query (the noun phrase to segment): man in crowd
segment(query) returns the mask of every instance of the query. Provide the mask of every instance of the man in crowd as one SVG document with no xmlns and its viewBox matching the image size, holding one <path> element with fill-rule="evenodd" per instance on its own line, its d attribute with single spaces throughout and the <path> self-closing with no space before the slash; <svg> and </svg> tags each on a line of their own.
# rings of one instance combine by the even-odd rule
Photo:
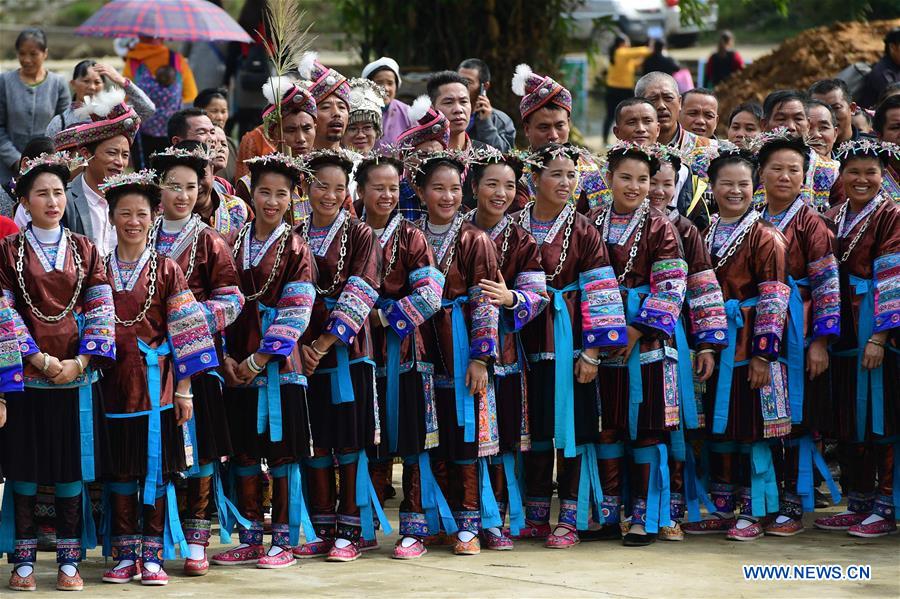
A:
<svg viewBox="0 0 900 599">
<path fill-rule="evenodd" d="M 301 60 L 298 70 L 302 78 L 310 82 L 309 91 L 315 100 L 317 108 L 315 150 L 330 149 L 339 150 L 349 122 L 350 88 L 347 78 L 335 70 L 320 63 L 315 52 L 307 52 Z"/>
<path fill-rule="evenodd" d="M 468 79 L 452 71 L 443 71 L 433 74 L 427 84 L 427 92 L 435 109 L 441 112 L 446 117 L 450 124 L 450 149 L 461 150 L 472 148 L 478 149 L 484 147 L 488 144 L 470 137 L 467 131 L 470 122 L 472 107 L 468 86 Z"/>
<path fill-rule="evenodd" d="M 860 98 L 861 106 L 868 108 L 875 108 L 878 100 L 885 88 L 893 82 L 900 81 L 900 26 L 888 32 L 884 39 L 884 54 L 872 67 L 870 73 L 866 76 Z"/>
<path fill-rule="evenodd" d="M 692 153 L 695 149 L 710 146 L 712 141 L 708 138 L 700 136 L 684 128 L 679 122 L 682 110 L 681 98 L 676 81 L 669 75 L 659 72 L 652 72 L 640 78 L 635 85 L 635 96 L 644 98 L 651 102 L 656 109 L 660 130 L 659 143 L 675 147 L 685 155 Z"/>
<path fill-rule="evenodd" d="M 485 62 L 477 58 L 470 58 L 461 62 L 457 70 L 458 74 L 466 79 L 473 113 L 466 131 L 471 138 L 483 142 L 504 152 L 515 147 L 516 130 L 512 120 L 505 112 L 493 107 L 488 95 L 491 85 L 491 76 L 489 67 Z"/>
<path fill-rule="evenodd" d="M 172 145 L 176 145 L 182 141 L 192 140 L 204 143 L 210 142 L 215 137 L 215 127 L 204 109 L 191 107 L 178 111 L 171 116 L 167 123 L 167 133 Z"/>
<path fill-rule="evenodd" d="M 830 106 L 837 119 L 837 134 L 835 142 L 835 149 L 845 141 L 858 139 L 860 134 L 859 129 L 852 124 L 852 116 L 857 110 L 857 104 L 853 101 L 846 83 L 839 79 L 824 79 L 816 82 L 808 88 L 807 93 L 811 99 L 821 101 Z"/>
<path fill-rule="evenodd" d="M 705 88 L 695 88 L 684 93 L 681 99 L 682 107 L 679 119 L 680 125 L 685 129 L 698 136 L 713 139 L 715 135 L 715 131 L 718 124 L 719 116 L 718 111 L 719 107 L 718 100 L 713 91 Z"/>
</svg>

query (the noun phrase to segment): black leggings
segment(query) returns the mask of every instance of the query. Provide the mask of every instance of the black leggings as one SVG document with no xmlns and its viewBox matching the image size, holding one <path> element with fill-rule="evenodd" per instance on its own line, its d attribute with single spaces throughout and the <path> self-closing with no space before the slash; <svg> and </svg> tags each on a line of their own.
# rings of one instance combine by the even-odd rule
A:
<svg viewBox="0 0 900 599">
<path fill-rule="evenodd" d="M 603 124 L 603 136 L 604 142 L 608 137 L 609 133 L 615 121 L 615 109 L 620 102 L 634 96 L 633 90 L 629 88 L 622 88 L 608 87 L 606 94 L 606 117 Z"/>
</svg>

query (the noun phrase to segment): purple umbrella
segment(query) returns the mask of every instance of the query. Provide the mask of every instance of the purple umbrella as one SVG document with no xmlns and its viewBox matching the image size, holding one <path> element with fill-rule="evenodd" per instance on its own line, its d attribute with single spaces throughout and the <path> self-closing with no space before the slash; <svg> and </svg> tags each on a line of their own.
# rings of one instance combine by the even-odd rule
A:
<svg viewBox="0 0 900 599">
<path fill-rule="evenodd" d="M 143 36 L 170 40 L 193 41 L 209 40 L 222 41 L 252 42 L 251 38 L 244 30 L 225 10 L 206 0 L 113 0 L 102 7 L 75 31 L 78 35 L 97 37 L 132 37 Z"/>
</svg>

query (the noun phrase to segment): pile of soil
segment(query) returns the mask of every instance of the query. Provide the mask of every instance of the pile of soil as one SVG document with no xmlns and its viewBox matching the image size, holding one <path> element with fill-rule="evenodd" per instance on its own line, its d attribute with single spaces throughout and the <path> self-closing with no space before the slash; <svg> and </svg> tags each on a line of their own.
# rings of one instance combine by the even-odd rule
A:
<svg viewBox="0 0 900 599">
<path fill-rule="evenodd" d="M 850 64 L 858 62 L 874 63 L 883 55 L 884 49 L 883 37 L 890 29 L 900 26 L 900 19 L 867 22 L 839 22 L 827 27 L 809 29 L 785 41 L 772 52 L 755 61 L 745 69 L 719 84 L 715 89 L 720 105 L 719 111 L 723 123 L 734 107 L 743 102 L 756 101 L 761 104 L 768 93 L 777 89 L 795 89 L 804 90 L 817 80 L 833 77 Z"/>
</svg>

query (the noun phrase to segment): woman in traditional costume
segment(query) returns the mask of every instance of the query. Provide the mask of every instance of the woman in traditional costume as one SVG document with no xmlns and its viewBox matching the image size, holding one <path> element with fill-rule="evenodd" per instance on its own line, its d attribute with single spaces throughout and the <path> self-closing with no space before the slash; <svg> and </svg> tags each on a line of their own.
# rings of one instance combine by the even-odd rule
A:
<svg viewBox="0 0 900 599">
<path fill-rule="evenodd" d="M 13 347 L 5 346 L 3 362 L 7 425 L 2 438 L 2 469 L 6 479 L 0 535 L 0 550 L 6 552 L 14 568 L 8 585 L 14 590 L 36 590 L 34 567 L 37 548 L 37 532 L 34 519 L 37 484 L 55 486 L 58 578 L 58 590 L 81 590 L 84 585 L 77 568 L 84 550 L 96 546 L 95 530 L 85 485 L 100 475 L 109 455 L 96 369 L 109 363 L 116 355 L 113 299 L 100 252 L 86 237 L 74 234 L 60 225 L 66 206 L 66 185 L 69 178 L 69 160 L 66 155 L 41 156 L 24 164 L 16 183 L 16 193 L 33 220 L 21 233 L 0 241 L 0 287 L 13 312 L 15 331 L 24 366 L 24 391 L 14 389 L 23 379 Z"/>
<path fill-rule="evenodd" d="M 300 463 L 312 453 L 304 365 L 299 340 L 307 328 L 314 299 L 315 266 L 307 244 L 286 221 L 293 189 L 299 182 L 304 169 L 296 159 L 277 153 L 249 160 L 255 219 L 242 228 L 233 252 L 245 301 L 243 310 L 225 332 L 226 352 L 222 370 L 225 380 L 224 398 L 233 451 L 229 473 L 234 481 L 237 506 L 243 520 L 238 519 L 239 544 L 213 556 L 210 561 L 218 566 L 253 563 L 264 570 L 293 566 L 292 547 L 298 543 L 301 525 L 308 539 L 313 533 L 303 498 Z M 262 460 L 266 461 L 272 480 L 272 541 L 269 550 L 263 549 L 263 518 L 260 477 Z"/>
<path fill-rule="evenodd" d="M 391 533 L 370 480 L 366 449 L 380 442 L 379 422 L 375 397 L 375 371 L 367 319 L 378 297 L 381 274 L 381 252 L 371 228 L 343 208 L 352 162 L 351 155 L 344 151 L 321 151 L 306 155 L 306 164 L 310 172 L 303 186 L 313 212 L 297 229 L 308 242 L 317 265 L 316 298 L 309 327 L 302 339 L 305 372 L 310 378 L 310 416 L 314 454 L 305 463 L 306 484 L 315 534 L 307 536 L 306 543 L 294 549 L 295 556 L 302 558 L 325 556 L 331 561 L 353 561 L 360 556 L 361 540 L 374 541 L 373 511 L 377 513 L 385 534 Z M 338 480 L 340 484 L 340 497 L 335 493 Z"/>
<path fill-rule="evenodd" d="M 202 150 L 192 151 L 171 147 L 151 156 L 151 163 L 160 178 L 162 214 L 155 220 L 150 236 L 150 244 L 159 254 L 169 257 L 178 264 L 203 312 L 216 345 L 217 361 L 222 364 L 222 332 L 238 317 L 244 302 L 231 249 L 225 239 L 193 212 L 200 182 L 210 159 Z M 185 574 L 204 575 L 209 567 L 205 549 L 208 545 L 210 534 L 212 503 L 216 504 L 225 543 L 236 512 L 223 494 L 217 471 L 221 459 L 232 455 L 232 449 L 222 392 L 222 379 L 218 372 L 211 370 L 204 375 L 196 377 L 192 383 L 194 414 L 189 424 L 195 464 L 188 473 L 187 513 L 183 525 L 190 551 L 184 565 Z"/>
<path fill-rule="evenodd" d="M 201 306 L 195 299 L 179 266 L 146 244 L 160 198 L 155 172 L 147 170 L 108 178 L 102 185 L 117 236 L 117 247 L 106 260 L 107 275 L 113 287 L 117 344 L 116 365 L 101 379 L 111 448 L 116 447 L 104 472 L 108 488 L 107 529 L 110 554 L 117 563 L 102 576 L 105 582 L 126 583 L 139 577 L 143 585 L 165 585 L 169 581 L 162 560 L 174 558 L 177 545 L 184 556 L 189 552 L 179 519 L 172 477 L 189 466 L 182 427 L 193 415 L 191 377 L 218 366 L 214 342 Z M 138 487 L 142 485 L 143 510 L 142 527 L 138 526 Z"/>
<path fill-rule="evenodd" d="M 535 317 L 520 334 L 528 365 L 528 412 L 532 441 L 530 451 L 524 452 L 525 522 L 519 538 L 544 538 L 548 548 L 567 548 L 579 543 L 578 530 L 588 530 L 591 503 L 605 514 L 606 521 L 618 531 L 619 497 L 601 494 L 596 468 L 597 456 L 595 445 L 599 440 L 599 389 L 596 378 L 600 352 L 626 344 L 624 311 L 615 276 L 599 233 L 587 218 L 577 212 L 571 199 L 576 186 L 580 152 L 571 145 L 550 143 L 532 155 L 535 196 L 515 218 L 517 223 L 534 238 L 540 249 L 540 259 L 552 305 Z M 562 456 L 559 480 L 560 509 L 558 523 L 552 530 L 549 521 L 553 485 L 554 445 Z M 621 445 L 602 450 L 601 458 L 616 461 Z"/>
<path fill-rule="evenodd" d="M 369 319 L 376 365 L 381 435 L 381 443 L 373 449 L 370 470 L 376 491 L 381 491 L 391 484 L 392 457 L 403 458 L 403 500 L 400 506 L 400 536 L 391 555 L 397 559 L 415 559 L 425 554 L 424 538 L 440 533 L 439 517 L 443 517 L 446 525 L 452 528 L 452 515 L 446 505 L 431 470 L 428 450 L 438 445 L 438 434 L 432 365 L 435 359 L 426 353 L 420 328 L 428 326 L 426 321 L 440 309 L 444 278 L 436 267 L 431 247 L 422 231 L 406 220 L 397 208 L 403 163 L 391 157 L 375 155 L 362 160 L 356 169 L 357 192 L 363 204 L 363 219 L 372 227 L 382 251 L 382 284 L 380 298 Z"/>
<path fill-rule="evenodd" d="M 861 139 L 841 144 L 838 154 L 841 161 L 841 174 L 847 202 L 827 212 L 836 229 L 836 254 L 840 270 L 841 328 L 839 340 L 831 347 L 832 377 L 834 384 L 833 423 L 826 434 L 839 440 L 848 498 L 847 511 L 815 521 L 815 527 L 827 530 L 847 530 L 850 535 L 866 538 L 878 537 L 896 532 L 896 507 L 900 502 L 896 456 L 899 450 L 896 436 L 900 430 L 900 349 L 900 206 L 883 192 L 883 179 L 888 161 L 900 159 L 900 147 L 894 144 Z"/>
<path fill-rule="evenodd" d="M 706 402 L 706 425 L 709 435 L 706 445 L 710 452 L 709 489 L 715 509 L 708 519 L 681 525 L 685 533 L 702 534 L 722 532 L 731 540 L 752 540 L 764 535 L 759 519 L 778 510 L 778 492 L 769 440 L 789 435 L 791 422 L 787 394 L 786 366 L 779 361 L 791 288 L 786 283 L 786 241 L 779 231 L 760 217 L 760 212 L 750 209 L 755 165 L 751 156 L 733 149 L 723 147 L 720 155 L 710 163 L 709 175 L 720 214 L 705 233 L 705 239 L 724 297 L 728 327 L 728 345 L 721 351 L 719 366 L 709 381 Z M 739 498 L 739 516 L 735 518 L 735 497 Z"/>
</svg>

